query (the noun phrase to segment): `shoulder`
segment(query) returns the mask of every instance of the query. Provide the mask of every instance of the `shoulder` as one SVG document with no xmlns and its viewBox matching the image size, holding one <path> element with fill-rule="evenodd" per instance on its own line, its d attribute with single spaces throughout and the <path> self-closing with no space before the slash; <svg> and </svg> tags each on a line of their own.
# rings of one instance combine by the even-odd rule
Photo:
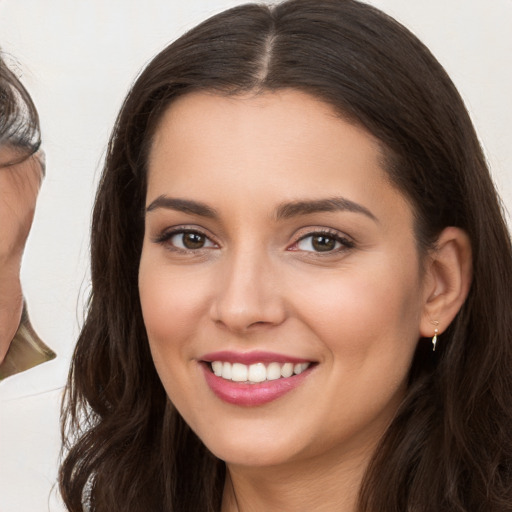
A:
<svg viewBox="0 0 512 512">
<path fill-rule="evenodd" d="M 0 366 L 0 381 L 8 378 L 19 373 L 24 372 L 41 364 L 54 359 L 56 355 L 39 337 L 31 325 L 25 305 L 23 311 L 19 327 L 11 343 L 5 359 Z"/>
</svg>

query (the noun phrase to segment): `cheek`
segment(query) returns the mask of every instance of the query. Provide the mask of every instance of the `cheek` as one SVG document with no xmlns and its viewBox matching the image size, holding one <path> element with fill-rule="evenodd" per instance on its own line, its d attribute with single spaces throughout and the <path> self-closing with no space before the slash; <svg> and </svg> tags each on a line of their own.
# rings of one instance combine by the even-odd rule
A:
<svg viewBox="0 0 512 512">
<path fill-rule="evenodd" d="M 421 316 L 420 285 L 417 269 L 409 261 L 408 268 L 383 258 L 380 263 L 369 268 L 362 265 L 357 269 L 345 268 L 337 275 L 331 275 L 307 282 L 295 295 L 297 309 L 302 312 L 303 322 L 309 326 L 326 345 L 337 364 L 343 366 L 345 370 L 354 372 L 367 365 L 377 363 L 382 364 L 388 361 L 391 366 L 394 360 L 401 362 L 400 366 L 408 366 L 419 336 L 419 321 Z"/>
<path fill-rule="evenodd" d="M 340 424 L 345 425 L 347 432 L 356 432 L 365 424 L 370 424 L 376 418 L 388 418 L 398 404 L 404 391 L 412 359 L 419 335 L 420 302 L 418 298 L 419 280 L 414 269 L 406 273 L 399 267 L 383 265 L 381 269 L 375 265 L 371 274 L 345 271 L 338 279 L 332 278 L 308 283 L 308 293 L 301 292 L 295 296 L 300 302 L 295 309 L 302 311 L 302 321 L 321 343 L 325 349 L 322 361 L 329 370 L 319 385 L 317 402 L 322 402 L 324 411 L 330 411 L 323 419 L 327 437 L 337 439 Z"/>
<path fill-rule="evenodd" d="M 191 382 L 189 370 L 197 371 L 192 352 L 194 346 L 191 342 L 202 327 L 200 319 L 205 306 L 205 287 L 201 286 L 197 279 L 180 269 L 171 269 L 152 255 L 143 252 L 139 270 L 139 292 L 142 312 L 153 360 L 157 371 L 171 401 L 180 409 L 185 408 L 190 398 L 199 392 L 195 387 L 195 381 Z"/>
<path fill-rule="evenodd" d="M 184 369 L 175 362 L 187 359 L 187 345 L 181 342 L 190 335 L 190 330 L 197 313 L 189 304 L 194 301 L 195 286 L 183 286 L 179 278 L 172 278 L 166 270 L 150 258 L 145 257 L 143 252 L 139 272 L 139 292 L 142 312 L 154 364 L 162 382 L 169 395 Z"/>
<path fill-rule="evenodd" d="M 181 339 L 181 335 L 198 328 L 198 321 L 205 307 L 206 281 L 199 273 L 193 275 L 185 269 L 171 267 L 152 255 L 143 251 L 139 271 L 139 293 L 144 320 L 149 339 L 154 344 L 175 345 L 176 341 Z"/>
</svg>

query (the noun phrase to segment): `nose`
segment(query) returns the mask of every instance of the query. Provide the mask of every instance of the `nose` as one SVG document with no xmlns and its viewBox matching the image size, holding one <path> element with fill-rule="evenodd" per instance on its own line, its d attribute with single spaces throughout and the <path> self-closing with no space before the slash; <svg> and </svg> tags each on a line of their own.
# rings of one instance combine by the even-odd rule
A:
<svg viewBox="0 0 512 512">
<path fill-rule="evenodd" d="M 214 297 L 212 301 L 210 313 L 213 321 L 220 326 L 236 333 L 247 333 L 267 327 L 276 326 L 282 323 L 286 317 L 286 308 L 277 268 L 268 255 L 259 254 L 255 251 L 248 250 L 234 255 L 223 262 L 223 266 L 218 276 L 218 286 Z"/>
</svg>

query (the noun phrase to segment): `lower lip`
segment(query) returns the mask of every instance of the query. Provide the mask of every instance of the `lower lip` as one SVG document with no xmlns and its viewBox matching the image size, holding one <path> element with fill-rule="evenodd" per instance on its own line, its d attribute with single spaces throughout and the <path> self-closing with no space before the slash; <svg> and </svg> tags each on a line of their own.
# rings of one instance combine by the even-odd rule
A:
<svg viewBox="0 0 512 512">
<path fill-rule="evenodd" d="M 217 376 L 211 371 L 209 365 L 203 363 L 202 366 L 206 381 L 210 388 L 216 396 L 225 402 L 240 406 L 252 407 L 262 405 L 276 400 L 284 395 L 300 386 L 310 373 L 312 368 L 311 366 L 300 374 L 287 378 L 282 378 L 270 381 L 265 381 L 261 383 L 250 384 L 230 381 Z"/>
</svg>

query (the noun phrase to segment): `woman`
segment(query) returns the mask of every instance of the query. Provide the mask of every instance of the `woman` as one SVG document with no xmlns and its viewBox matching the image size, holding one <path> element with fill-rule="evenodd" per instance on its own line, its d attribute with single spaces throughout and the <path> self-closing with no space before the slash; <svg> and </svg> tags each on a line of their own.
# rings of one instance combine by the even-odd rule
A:
<svg viewBox="0 0 512 512">
<path fill-rule="evenodd" d="M 0 460 L 0 511 L 7 512 L 47 509 L 50 501 L 57 506 L 51 487 L 56 478 L 60 445 L 58 433 L 59 411 L 63 386 L 56 381 L 56 355 L 38 336 L 30 322 L 22 291 L 20 271 L 25 244 L 31 228 L 38 193 L 44 174 L 45 164 L 41 146 L 39 119 L 37 111 L 28 92 L 0 55 Z"/>
<path fill-rule="evenodd" d="M 37 195 L 44 173 L 44 155 L 39 149 L 41 144 L 39 120 L 38 114 L 30 96 L 19 80 L 0 56 L 0 314 L 0 381 L 10 376 L 28 369 L 54 358 L 55 354 L 39 338 L 30 324 L 23 302 L 20 277 L 20 269 L 23 252 L 32 223 Z"/>
<path fill-rule="evenodd" d="M 211 18 L 162 51 L 144 70 L 125 101 L 113 133 L 95 207 L 92 234 L 92 294 L 89 312 L 75 352 L 65 413 L 69 451 L 61 469 L 61 489 L 69 510 L 273 511 L 503 511 L 512 509 L 511 480 L 511 251 L 509 237 L 479 143 L 461 99 L 447 75 L 423 45 L 402 26 L 374 8 L 351 0 L 293 0 L 271 7 L 245 5 Z"/>
<path fill-rule="evenodd" d="M 31 327 L 23 302 L 20 278 L 20 269 L 23 252 L 32 222 L 37 196 L 44 172 L 44 158 L 39 149 L 41 143 L 38 113 L 28 93 L 0 56 L 0 313 L 0 381 L 12 375 L 24 371 L 55 357 L 54 353 L 41 341 Z"/>
</svg>

